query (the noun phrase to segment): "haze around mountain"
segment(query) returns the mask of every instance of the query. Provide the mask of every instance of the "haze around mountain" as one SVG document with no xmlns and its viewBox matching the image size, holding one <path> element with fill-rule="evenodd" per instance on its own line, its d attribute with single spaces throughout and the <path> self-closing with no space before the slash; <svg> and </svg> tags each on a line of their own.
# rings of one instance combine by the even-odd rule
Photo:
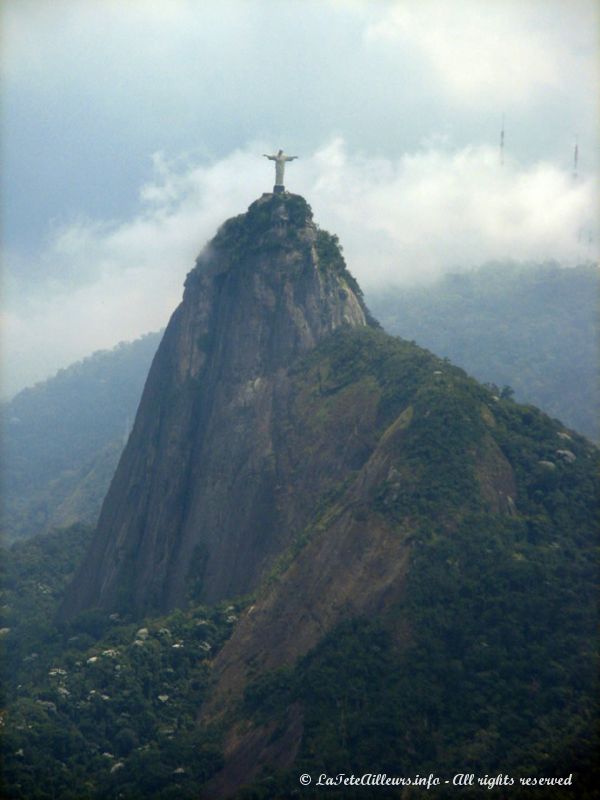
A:
<svg viewBox="0 0 600 800">
<path fill-rule="evenodd" d="M 534 407 L 517 404 L 507 391 L 479 384 L 447 360 L 384 332 L 364 304 L 361 288 L 346 267 L 337 236 L 322 229 L 302 196 L 284 192 L 261 195 L 245 213 L 225 221 L 196 261 L 152 363 L 135 421 L 93 532 L 80 524 L 14 545 L 3 556 L 1 643 L 6 647 L 5 776 L 9 796 L 24 800 L 93 797 L 263 800 L 296 796 L 299 775 L 392 775 L 440 775 L 431 797 L 447 797 L 446 785 L 465 763 L 475 776 L 504 774 L 518 789 L 534 775 L 594 797 L 595 702 L 598 448 Z M 367 798 L 362 786 L 343 797 Z"/>
<path fill-rule="evenodd" d="M 46 4 L 10 1 L 2 5 L 3 109 L 2 190 L 4 287 L 3 392 L 5 397 L 94 351 L 163 327 L 180 297 L 180 285 L 190 262 L 221 220 L 236 213 L 273 184 L 269 165 L 259 155 L 281 146 L 301 157 L 288 169 L 287 186 L 308 198 L 322 223 L 341 237 L 349 266 L 365 289 L 425 281 L 493 259 L 556 260 L 566 265 L 597 259 L 596 193 L 598 128 L 596 6 L 587 0 L 495 4 L 483 15 L 477 2 L 402 4 L 334 1 L 314 3 L 224 2 L 219 7 L 182 0 L 107 4 L 98 0 Z M 500 164 L 499 140 L 503 114 L 505 131 L 504 164 Z M 579 147 L 578 178 L 572 178 L 575 141 Z"/>
</svg>

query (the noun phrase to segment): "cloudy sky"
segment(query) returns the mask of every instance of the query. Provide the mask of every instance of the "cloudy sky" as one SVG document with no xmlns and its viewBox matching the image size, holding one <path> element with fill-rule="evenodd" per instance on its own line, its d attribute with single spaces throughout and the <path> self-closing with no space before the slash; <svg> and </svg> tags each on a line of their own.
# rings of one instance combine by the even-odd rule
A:
<svg viewBox="0 0 600 800">
<path fill-rule="evenodd" d="M 182 282 L 197 253 L 226 217 L 240 212 L 273 183 L 272 165 L 260 156 L 281 147 L 300 157 L 286 172 L 286 187 L 307 197 L 320 224 L 339 235 L 350 267 L 367 293 L 383 286 L 427 281 L 448 270 L 467 269 L 492 259 L 557 260 L 568 266 L 597 257 L 599 18 L 592 0 L 242 0 L 4 0 L 0 6 L 2 89 L 1 125 L 3 305 L 3 393 L 5 397 L 89 353 L 164 326 L 180 298 Z M 505 159 L 500 165 L 499 138 L 505 116 Z M 580 149 L 578 178 L 572 178 L 575 141 Z"/>
</svg>

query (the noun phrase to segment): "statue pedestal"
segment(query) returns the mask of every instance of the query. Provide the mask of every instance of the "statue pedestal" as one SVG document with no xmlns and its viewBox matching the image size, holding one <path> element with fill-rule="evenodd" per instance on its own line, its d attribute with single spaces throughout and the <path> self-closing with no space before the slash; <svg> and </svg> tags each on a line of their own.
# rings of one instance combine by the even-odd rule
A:
<svg viewBox="0 0 600 800">
<path fill-rule="evenodd" d="M 283 185 L 281 185 L 276 184 L 273 188 L 273 193 L 276 194 L 280 194 L 285 192 L 285 189 Z"/>
</svg>

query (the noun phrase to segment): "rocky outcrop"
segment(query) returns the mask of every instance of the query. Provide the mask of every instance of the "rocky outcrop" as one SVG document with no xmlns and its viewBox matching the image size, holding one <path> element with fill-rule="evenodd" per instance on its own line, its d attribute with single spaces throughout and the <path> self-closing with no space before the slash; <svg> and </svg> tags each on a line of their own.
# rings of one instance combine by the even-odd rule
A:
<svg viewBox="0 0 600 800">
<path fill-rule="evenodd" d="M 414 635 L 405 610 L 408 578 L 414 545 L 436 527 L 440 537 L 452 537 L 470 513 L 476 516 L 480 525 L 494 525 L 497 518 L 515 516 L 516 480 L 511 466 L 490 432 L 494 424 L 487 405 L 483 414 L 479 405 L 481 398 L 464 374 L 414 346 L 374 331 L 354 330 L 330 336 L 291 376 L 293 401 L 287 411 L 290 433 L 289 452 L 300 452 L 296 483 L 305 496 L 319 496 L 301 483 L 307 475 L 318 473 L 325 482 L 323 466 L 335 465 L 334 447 L 346 463 L 335 472 L 344 479 L 321 494 L 306 530 L 255 594 L 211 668 L 214 682 L 198 717 L 204 726 L 218 721 L 228 729 L 224 744 L 225 765 L 206 788 L 202 797 L 227 798 L 268 769 L 284 770 L 295 758 L 305 713 L 301 702 L 279 721 L 278 750 L 273 750 L 273 725 L 254 720 L 247 714 L 244 698 L 256 677 L 294 669 L 345 621 L 353 619 L 378 619 L 384 624 L 401 654 Z"/>
<path fill-rule="evenodd" d="M 301 498 L 290 482 L 285 444 L 289 383 L 286 377 L 289 365 L 300 355 L 311 350 L 325 335 L 342 326 L 359 327 L 370 323 L 360 290 L 346 269 L 336 239 L 314 225 L 310 208 L 300 196 L 267 194 L 251 205 L 247 213 L 227 221 L 200 255 L 186 282 L 183 300 L 170 321 L 150 371 L 135 424 L 104 503 L 93 543 L 62 604 L 63 619 L 91 606 L 140 614 L 150 610 L 165 610 L 185 604 L 188 594 L 208 603 L 250 591 L 307 516 L 307 484 Z"/>
<path fill-rule="evenodd" d="M 328 336 L 292 374 L 290 451 L 299 452 L 297 476 L 318 470 L 319 463 L 333 464 L 332 449 L 344 450 L 348 460 L 344 479 L 321 496 L 310 523 L 240 615 L 232 635 L 211 663 L 212 684 L 198 715 L 207 732 L 223 731 L 224 766 L 200 792 L 200 797 L 212 799 L 246 796 L 247 786 L 260 791 L 279 775 L 285 775 L 271 796 L 290 796 L 301 772 L 317 774 L 337 758 L 343 735 L 351 764 L 366 750 L 372 759 L 380 741 L 395 741 L 388 754 L 408 745 L 410 765 L 417 756 L 412 742 L 404 746 L 407 712 L 415 692 L 420 693 L 418 722 L 409 730 L 425 725 L 422 742 L 429 742 L 457 688 L 451 671 L 459 660 L 467 678 L 488 685 L 492 646 L 511 670 L 513 653 L 522 653 L 532 636 L 531 653 L 555 635 L 556 616 L 548 611 L 546 633 L 533 635 L 531 602 L 538 603 L 542 617 L 554 604 L 553 569 L 564 570 L 563 556 L 547 557 L 563 545 L 572 552 L 573 532 L 592 543 L 593 524 L 584 509 L 593 495 L 579 494 L 575 469 L 593 449 L 580 438 L 576 460 L 540 468 L 540 456 L 553 454 L 560 424 L 508 400 L 500 402 L 459 370 L 408 343 L 371 330 L 357 329 Z M 361 675 L 366 678 L 356 699 L 354 733 L 346 733 L 347 695 Z M 380 633 L 361 650 L 360 637 L 347 631 L 362 624 L 375 625 Z M 388 721 L 398 719 L 394 734 L 376 727 L 395 691 L 397 703 Z M 581 499 L 552 507 L 560 496 L 552 494 L 559 479 Z M 372 715 L 363 694 L 376 685 L 386 699 Z M 441 688 L 438 711 L 424 722 L 432 695 Z M 456 717 L 461 719 L 467 689 L 456 703 Z M 379 731 L 372 739 L 363 724 L 365 717 Z M 448 737 L 448 752 L 454 753 L 455 733 Z M 425 671 L 431 676 L 426 687 L 420 682 Z M 404 688 L 393 688 L 404 673 Z M 377 677 L 387 662 L 386 678 Z"/>
<path fill-rule="evenodd" d="M 210 659 L 211 682 L 198 713 L 201 738 L 212 744 L 219 736 L 223 767 L 198 789 L 197 797 L 228 798 L 256 783 L 258 796 L 289 797 L 298 790 L 298 774 L 334 770 L 427 772 L 441 763 L 449 775 L 460 758 L 488 770 L 522 764 L 514 738 L 531 736 L 532 722 L 542 713 L 536 736 L 542 753 L 555 722 L 555 696 L 567 696 L 581 675 L 581 662 L 571 643 L 585 605 L 571 587 L 587 586 L 591 598 L 590 558 L 596 524 L 591 445 L 537 411 L 495 396 L 458 369 L 411 343 L 385 335 L 370 319 L 358 287 L 346 269 L 336 239 L 315 227 L 304 199 L 290 195 L 265 195 L 241 216 L 227 222 L 199 258 L 154 360 L 133 430 L 106 499 L 93 543 L 62 605 L 63 619 L 93 607 L 135 615 L 183 606 L 188 599 L 205 604 L 238 598 L 230 639 Z M 521 717 L 524 723 L 499 731 L 496 721 Z M 580 642 L 593 639 L 591 614 Z M 552 661 L 547 691 L 540 678 Z"/>
</svg>

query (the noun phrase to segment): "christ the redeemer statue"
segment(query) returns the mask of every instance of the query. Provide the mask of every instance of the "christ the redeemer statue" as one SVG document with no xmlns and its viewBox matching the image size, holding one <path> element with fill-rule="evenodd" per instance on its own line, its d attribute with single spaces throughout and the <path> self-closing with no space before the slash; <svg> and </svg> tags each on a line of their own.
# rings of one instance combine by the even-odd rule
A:
<svg viewBox="0 0 600 800">
<path fill-rule="evenodd" d="M 275 166 L 276 176 L 274 188 L 274 193 L 280 193 L 284 191 L 284 175 L 285 163 L 298 158 L 297 156 L 288 156 L 280 149 L 276 155 L 271 155 L 263 154 L 267 159 L 275 161 Z"/>
</svg>

